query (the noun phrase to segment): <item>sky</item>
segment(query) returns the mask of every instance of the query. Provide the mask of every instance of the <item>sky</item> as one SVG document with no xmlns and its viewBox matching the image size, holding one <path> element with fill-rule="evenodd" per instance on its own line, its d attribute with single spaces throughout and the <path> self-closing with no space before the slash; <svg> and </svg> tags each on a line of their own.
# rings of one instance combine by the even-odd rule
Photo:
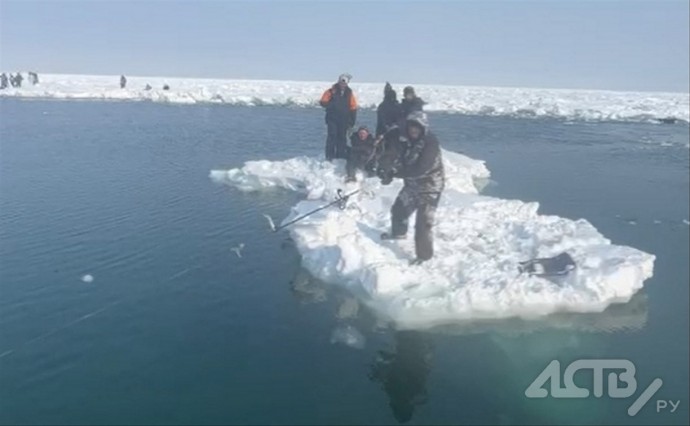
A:
<svg viewBox="0 0 690 426">
<path fill-rule="evenodd" d="M 395 1 L 362 2 L 230 1 L 62 1 L 0 0 L 0 70 L 33 70 L 39 73 L 119 74 L 149 76 L 335 81 L 341 72 L 350 72 L 354 82 L 380 82 L 522 87 L 565 88 L 688 92 L 690 83 L 689 1 L 685 0 L 618 1 L 590 0 L 407 2 Z"/>
</svg>

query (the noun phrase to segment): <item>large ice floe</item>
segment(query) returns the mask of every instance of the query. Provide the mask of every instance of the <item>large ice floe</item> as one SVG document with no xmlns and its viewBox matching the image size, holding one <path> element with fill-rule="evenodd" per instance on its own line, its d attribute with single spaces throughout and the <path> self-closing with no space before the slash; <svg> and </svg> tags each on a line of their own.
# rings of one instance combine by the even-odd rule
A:
<svg viewBox="0 0 690 426">
<path fill-rule="evenodd" d="M 639 92 L 621 92 L 597 90 L 550 89 L 435 85 L 415 84 L 416 91 L 426 101 L 425 110 L 463 114 L 530 117 L 551 117 L 572 120 L 599 120 L 685 122 L 690 121 L 690 97 L 689 93 Z M 181 104 L 223 104 L 253 106 L 277 105 L 284 106 L 317 107 L 321 93 L 333 82 L 245 80 L 151 77 L 128 77 L 126 89 L 120 89 L 118 76 L 73 75 L 40 74 L 40 84 L 33 86 L 27 83 L 21 88 L 8 88 L 0 91 L 0 96 L 34 98 L 148 101 Z M 362 108 L 374 108 L 381 100 L 383 83 L 363 83 L 353 80 L 352 87 Z M 399 82 L 394 86 L 400 90 L 408 82 Z M 152 85 L 151 90 L 145 90 L 146 85 Z M 170 90 L 163 90 L 163 85 L 168 85 Z"/>
<path fill-rule="evenodd" d="M 442 324 L 516 317 L 531 319 L 559 312 L 601 312 L 611 304 L 628 302 L 653 273 L 654 256 L 633 248 L 613 244 L 584 219 L 574 220 L 538 213 L 538 203 L 479 196 L 476 181 L 490 177 L 484 163 L 453 152 L 443 151 L 447 183 L 436 217 L 434 258 L 421 265 L 409 266 L 408 261 L 414 257 L 413 228 L 405 241 L 380 241 L 380 234 L 390 227 L 390 208 L 403 183 L 397 180 L 385 187 L 375 178 L 361 179 L 356 183 L 343 184 L 344 162 L 331 163 L 310 157 L 300 157 L 282 161 L 249 161 L 240 168 L 210 171 L 210 178 L 245 191 L 259 191 L 274 188 L 283 188 L 303 193 L 307 198 L 293 207 L 283 223 L 332 201 L 339 188 L 348 193 L 361 188 L 359 193 L 351 197 L 345 209 L 327 208 L 286 228 L 302 257 L 303 266 L 318 279 L 346 288 L 378 314 L 404 328 L 424 328 Z M 546 279 L 519 273 L 518 262 L 538 257 L 550 257 L 565 251 L 577 262 L 577 268 L 564 277 Z"/>
</svg>

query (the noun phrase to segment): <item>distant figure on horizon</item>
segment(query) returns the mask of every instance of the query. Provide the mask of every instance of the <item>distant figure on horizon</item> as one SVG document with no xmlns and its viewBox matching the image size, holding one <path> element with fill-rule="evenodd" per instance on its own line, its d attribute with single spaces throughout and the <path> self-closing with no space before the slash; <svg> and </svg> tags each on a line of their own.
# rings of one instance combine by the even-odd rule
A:
<svg viewBox="0 0 690 426">
<path fill-rule="evenodd" d="M 121 75 L 120 80 L 120 88 L 123 89 L 126 87 L 127 81 L 126 77 L 123 75 Z"/>
<path fill-rule="evenodd" d="M 0 74 L 0 90 L 5 89 L 8 87 L 8 78 L 6 74 L 5 73 L 1 73 L 3 74 Z"/>
<path fill-rule="evenodd" d="M 146 84 L 145 89 L 147 91 L 151 90 L 152 88 L 153 87 L 149 84 Z"/>
<path fill-rule="evenodd" d="M 32 85 L 35 85 L 39 83 L 39 80 L 37 74 L 34 72 L 28 72 L 28 78 Z"/>
<path fill-rule="evenodd" d="M 349 74 L 341 74 L 338 79 L 338 82 L 324 92 L 320 100 L 320 105 L 326 109 L 326 114 L 325 119 L 327 126 L 326 153 L 326 160 L 330 161 L 334 159 L 347 159 L 348 155 L 347 138 L 356 121 L 357 109 L 357 103 L 349 84 L 351 77 Z"/>
<path fill-rule="evenodd" d="M 10 82 L 12 86 L 16 88 L 20 88 L 23 80 L 23 75 L 22 77 L 21 73 L 17 72 L 18 73 L 14 76 L 10 75 Z"/>
<path fill-rule="evenodd" d="M 163 87 L 163 91 L 164 90 L 166 91 L 170 89 L 169 85 L 167 84 L 166 83 Z"/>
</svg>

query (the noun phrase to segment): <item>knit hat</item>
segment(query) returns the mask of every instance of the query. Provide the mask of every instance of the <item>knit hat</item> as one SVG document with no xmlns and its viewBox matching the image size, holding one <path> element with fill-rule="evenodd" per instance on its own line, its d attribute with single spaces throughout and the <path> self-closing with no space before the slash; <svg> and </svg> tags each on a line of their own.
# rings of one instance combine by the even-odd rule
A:
<svg viewBox="0 0 690 426">
<path fill-rule="evenodd" d="M 352 77 L 351 75 L 347 73 L 344 73 L 340 75 L 338 79 L 338 82 L 344 82 L 348 85 Z"/>
<path fill-rule="evenodd" d="M 415 91 L 413 87 L 411 86 L 406 86 L 403 91 L 403 95 L 406 96 L 409 94 L 415 95 Z"/>
</svg>

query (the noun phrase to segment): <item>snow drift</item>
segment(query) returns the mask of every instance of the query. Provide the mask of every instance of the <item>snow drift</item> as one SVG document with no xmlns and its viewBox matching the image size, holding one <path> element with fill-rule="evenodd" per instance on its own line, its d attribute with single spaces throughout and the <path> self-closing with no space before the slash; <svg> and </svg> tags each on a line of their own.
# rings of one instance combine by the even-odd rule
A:
<svg viewBox="0 0 690 426">
<path fill-rule="evenodd" d="M 402 184 L 398 181 L 383 187 L 376 178 L 366 179 L 354 184 L 343 184 L 344 162 L 331 163 L 308 157 L 300 157 L 282 161 L 252 161 L 237 169 L 211 171 L 210 178 L 246 191 L 284 188 L 305 194 L 307 198 L 294 206 L 286 221 L 333 200 L 339 187 L 348 192 L 361 187 L 362 192 L 352 197 L 346 210 L 326 209 L 288 228 L 302 257 L 303 266 L 316 277 L 327 282 L 344 286 L 379 314 L 405 328 L 421 328 L 470 320 L 516 317 L 535 318 L 558 312 L 600 312 L 613 303 L 627 303 L 653 273 L 654 256 L 632 248 L 614 245 L 585 220 L 575 220 L 538 214 L 538 203 L 499 199 L 478 195 L 474 180 L 489 177 L 489 172 L 484 163 L 453 152 L 443 151 L 448 183 L 436 216 L 435 239 L 435 257 L 421 266 L 408 266 L 408 260 L 414 257 L 413 238 L 403 241 L 380 241 L 379 235 L 390 227 L 389 210 Z M 518 274 L 517 262 L 537 257 L 550 257 L 565 251 L 570 253 L 579 267 L 566 278 L 554 281 Z"/>
</svg>

